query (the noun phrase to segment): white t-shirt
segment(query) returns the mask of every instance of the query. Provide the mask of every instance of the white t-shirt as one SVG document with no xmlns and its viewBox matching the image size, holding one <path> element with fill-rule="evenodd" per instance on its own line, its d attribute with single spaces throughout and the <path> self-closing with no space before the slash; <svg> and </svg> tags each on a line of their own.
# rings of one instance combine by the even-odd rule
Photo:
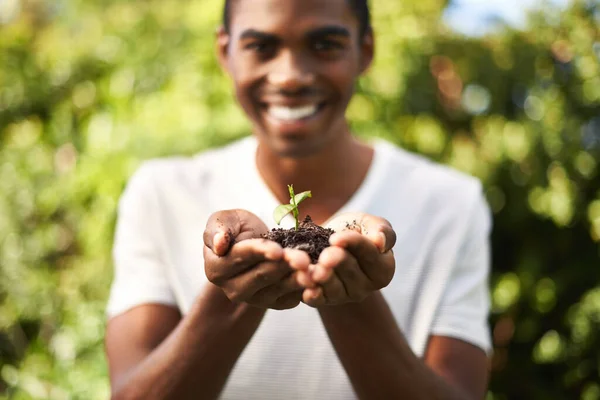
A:
<svg viewBox="0 0 600 400">
<path fill-rule="evenodd" d="M 374 140 L 374 160 L 362 185 L 339 212 L 359 211 L 383 217 L 390 221 L 397 235 L 395 248 L 396 268 L 394 279 L 382 292 L 415 355 L 422 356 L 430 335 L 451 336 L 473 344 L 489 352 L 491 347 L 488 326 L 489 294 L 488 290 L 490 214 L 479 180 L 410 153 L 381 140 Z M 275 227 L 271 212 L 279 203 L 261 178 L 255 163 L 256 139 L 248 137 L 220 149 L 211 150 L 190 158 L 171 158 L 147 161 L 132 177 L 120 201 L 114 248 L 115 276 L 106 313 L 111 317 L 144 303 L 159 303 L 177 306 L 183 314 L 187 313 L 207 281 L 203 266 L 203 234 L 209 215 L 219 210 L 243 208 L 259 216 L 270 228 Z M 222 395 L 222 399 L 344 399 L 355 398 L 350 382 L 328 338 L 316 310 L 301 304 L 294 309 L 282 311 L 269 310 L 232 371 Z M 289 227 L 292 222 L 288 218 L 283 225 Z"/>
</svg>

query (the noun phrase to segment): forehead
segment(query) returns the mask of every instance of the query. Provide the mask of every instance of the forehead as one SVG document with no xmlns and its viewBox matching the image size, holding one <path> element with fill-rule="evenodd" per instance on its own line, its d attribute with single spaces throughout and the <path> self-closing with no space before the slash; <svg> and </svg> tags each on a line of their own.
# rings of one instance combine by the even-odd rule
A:
<svg viewBox="0 0 600 400">
<path fill-rule="evenodd" d="M 238 33 L 248 29 L 255 29 L 260 31 L 282 33 L 286 32 L 301 31 L 319 26 L 330 25 L 336 25 L 345 27 L 351 32 L 358 28 L 358 20 L 349 5 L 347 0 L 234 0 L 231 5 L 230 20 L 231 31 L 234 36 Z"/>
</svg>

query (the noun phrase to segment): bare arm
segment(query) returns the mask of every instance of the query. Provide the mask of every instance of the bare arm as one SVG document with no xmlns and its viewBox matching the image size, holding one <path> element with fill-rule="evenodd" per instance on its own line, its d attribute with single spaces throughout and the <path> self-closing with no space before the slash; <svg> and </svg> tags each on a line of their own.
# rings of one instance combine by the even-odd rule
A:
<svg viewBox="0 0 600 400">
<path fill-rule="evenodd" d="M 331 247 L 325 249 L 313 269 L 312 275 L 317 287 L 307 288 L 303 294 L 303 299 L 307 304 L 317 307 L 331 341 L 359 397 L 364 399 L 381 398 L 425 399 L 480 399 L 484 397 L 487 381 L 487 360 L 485 352 L 476 347 L 456 339 L 435 336 L 430 339 L 424 361 L 416 357 L 408 345 L 379 289 L 385 287 L 392 279 L 395 269 L 395 260 L 392 249 L 397 238 L 388 221 L 364 214 L 353 214 L 348 220 L 357 222 L 357 232 L 339 231 L 330 237 Z M 343 227 L 348 217 L 341 215 L 339 221 Z"/>
<path fill-rule="evenodd" d="M 106 349 L 109 365 L 113 399 L 213 399 L 218 397 L 236 361 L 259 325 L 265 311 L 245 304 L 234 304 L 223 294 L 222 290 L 210 284 L 186 316 L 181 318 L 178 311 L 171 307 L 160 305 L 146 305 L 138 307 L 109 321 L 106 337 Z"/>
<path fill-rule="evenodd" d="M 485 353 L 476 347 L 456 339 L 434 336 L 430 340 L 424 361 L 415 356 L 405 340 L 383 296 L 378 291 L 360 303 L 350 303 L 338 306 L 327 306 L 319 309 L 322 320 L 332 343 L 349 377 L 358 396 L 363 399 L 383 398 L 471 400 L 484 398 L 487 384 L 487 359 Z"/>
<path fill-rule="evenodd" d="M 256 330 L 267 308 L 284 309 L 297 307 L 302 294 L 302 288 L 297 282 L 295 270 L 307 270 L 310 260 L 308 255 L 299 250 L 283 249 L 276 243 L 256 238 L 268 230 L 256 216 L 242 210 L 216 212 L 209 220 L 204 236 L 204 250 L 205 272 L 209 281 L 188 314 L 181 319 L 177 310 L 166 306 L 154 305 L 141 306 L 111 320 L 107 328 L 106 343 L 114 399 L 212 399 L 219 396 L 236 361 Z"/>
</svg>

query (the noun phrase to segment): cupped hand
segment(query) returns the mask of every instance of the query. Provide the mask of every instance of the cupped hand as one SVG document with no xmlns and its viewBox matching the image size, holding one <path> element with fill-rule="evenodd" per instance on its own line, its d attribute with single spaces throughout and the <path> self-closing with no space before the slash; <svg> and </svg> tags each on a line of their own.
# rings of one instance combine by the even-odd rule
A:
<svg viewBox="0 0 600 400">
<path fill-rule="evenodd" d="M 325 226 L 336 231 L 330 238 L 330 247 L 323 250 L 316 264 L 310 266 L 310 281 L 308 285 L 304 284 L 305 289 L 302 296 L 302 301 L 311 306 L 317 307 L 363 301 L 367 297 L 374 292 L 388 285 L 394 276 L 395 268 L 395 259 L 392 249 L 396 241 L 396 235 L 390 223 L 382 218 L 363 213 L 345 213 L 334 218 Z"/>
<path fill-rule="evenodd" d="M 308 272 L 310 257 L 304 251 L 283 248 L 274 242 L 261 237 L 268 232 L 268 228 L 257 216 L 245 210 L 227 210 L 214 213 L 209 219 L 204 234 L 204 252 L 205 272 L 209 281 L 221 288 L 232 302 L 244 302 L 261 308 L 288 309 L 297 306 L 302 299 L 303 287 L 300 282 L 310 286 L 311 284 Z"/>
</svg>

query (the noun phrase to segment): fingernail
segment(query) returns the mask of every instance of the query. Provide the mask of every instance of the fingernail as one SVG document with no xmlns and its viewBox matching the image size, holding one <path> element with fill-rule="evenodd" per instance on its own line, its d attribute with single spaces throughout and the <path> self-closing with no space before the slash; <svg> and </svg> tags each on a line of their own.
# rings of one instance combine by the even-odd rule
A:
<svg viewBox="0 0 600 400">
<path fill-rule="evenodd" d="M 305 288 L 309 288 L 314 287 L 314 284 L 307 273 L 303 271 L 299 271 L 297 277 L 297 283 L 301 286 Z"/>
<path fill-rule="evenodd" d="M 284 257 L 288 262 L 291 268 L 298 270 L 307 270 L 310 260 L 306 254 L 306 253 L 302 252 L 298 250 L 294 250 L 284 249 Z"/>
<path fill-rule="evenodd" d="M 380 252 L 383 253 L 386 251 L 386 237 L 384 233 L 383 232 L 379 232 L 379 235 L 381 239 L 381 245 Z"/>
<path fill-rule="evenodd" d="M 324 278 L 325 274 L 325 272 L 322 267 L 318 267 L 316 268 L 315 268 L 313 273 L 312 274 L 312 279 L 318 282 L 322 280 Z"/>
<path fill-rule="evenodd" d="M 217 255 L 222 255 L 227 249 L 225 242 L 224 244 L 225 237 L 225 233 L 221 232 L 217 232 L 213 238 L 213 247 Z"/>
<path fill-rule="evenodd" d="M 341 244 L 339 240 L 340 235 L 336 233 L 335 233 L 330 236 L 329 241 L 330 245 L 335 246 L 340 246 Z"/>
<path fill-rule="evenodd" d="M 312 293 L 311 295 L 313 299 L 314 300 L 318 299 L 320 295 L 320 290 L 317 288 L 313 289 L 312 288 Z"/>
<path fill-rule="evenodd" d="M 273 246 L 269 246 L 271 247 L 265 251 L 264 255 L 267 260 L 274 261 L 278 261 L 282 259 L 284 255 L 284 251 L 283 250 L 279 245 L 275 244 Z"/>
</svg>

